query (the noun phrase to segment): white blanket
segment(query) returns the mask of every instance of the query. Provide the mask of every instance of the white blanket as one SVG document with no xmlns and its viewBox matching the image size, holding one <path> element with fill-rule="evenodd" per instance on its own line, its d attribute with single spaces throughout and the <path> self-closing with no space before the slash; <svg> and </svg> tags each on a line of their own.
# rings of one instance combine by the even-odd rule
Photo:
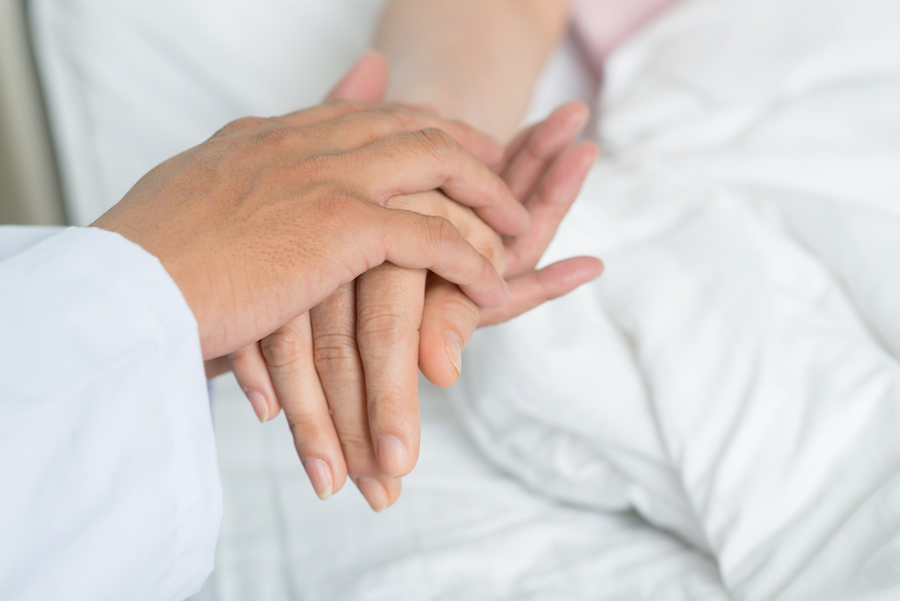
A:
<svg viewBox="0 0 900 601">
<path fill-rule="evenodd" d="M 463 384 L 453 394 L 467 428 L 492 459 L 540 493 L 585 507 L 610 510 L 634 508 L 646 518 L 716 557 L 725 587 L 738 599 L 820 599 L 883 591 L 886 599 L 900 596 L 900 95 L 900 3 L 875 0 L 693 0 L 664 16 L 613 56 L 602 103 L 599 138 L 606 151 L 570 218 L 559 233 L 552 256 L 594 251 L 607 259 L 607 273 L 595 284 L 511 323 L 482 333 L 466 353 Z"/>
<path fill-rule="evenodd" d="M 461 423 L 502 474 L 471 446 L 453 415 L 423 400 L 423 455 L 397 506 L 375 517 L 351 489 L 322 505 L 310 491 L 282 423 L 260 428 L 231 388 L 216 413 L 227 512 L 215 571 L 202 599 L 560 599 L 623 600 L 897 598 L 900 575 L 900 316 L 900 4 L 892 0 L 686 0 L 614 53 L 606 76 L 597 136 L 605 150 L 573 214 L 564 225 L 550 255 L 597 253 L 609 266 L 602 280 L 520 319 L 480 333 L 466 352 L 463 382 L 452 392 Z M 85 224 L 118 199 L 143 172 L 240 115 L 282 113 L 317 101 L 367 44 L 381 0 L 222 2 L 210 0 L 33 0 L 34 28 L 73 214 Z M 569 47 L 546 72 L 532 116 L 571 96 L 592 94 Z"/>
</svg>

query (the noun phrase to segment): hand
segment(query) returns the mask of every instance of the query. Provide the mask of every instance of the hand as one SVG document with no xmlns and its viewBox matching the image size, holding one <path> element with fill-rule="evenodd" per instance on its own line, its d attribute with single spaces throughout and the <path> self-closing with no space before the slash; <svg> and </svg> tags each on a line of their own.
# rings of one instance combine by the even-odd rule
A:
<svg viewBox="0 0 900 601">
<path fill-rule="evenodd" d="M 418 413 L 416 408 L 385 406 L 393 415 L 383 415 L 366 406 L 366 392 L 374 393 L 372 370 L 380 370 L 389 375 L 410 366 L 413 374 L 412 398 L 415 403 L 418 315 L 413 315 L 406 328 L 395 331 L 390 323 L 383 329 L 380 310 L 389 309 L 392 298 L 378 294 L 379 276 L 369 280 L 359 277 L 356 283 L 343 286 L 326 301 L 262 341 L 232 354 L 232 364 L 236 375 L 262 420 L 275 415 L 282 404 L 301 460 L 317 493 L 323 500 L 341 488 L 348 474 L 375 510 L 381 510 L 399 496 L 400 479 L 386 475 L 373 452 L 369 423 L 384 423 L 403 432 L 418 432 Z M 469 210 L 436 191 L 426 193 L 399 196 L 389 201 L 389 206 L 426 214 L 442 216 L 450 221 L 476 249 L 499 264 L 503 262 L 501 239 Z M 367 357 L 365 341 L 382 339 L 386 336 L 393 338 L 396 355 L 379 356 L 375 366 L 363 363 Z M 420 312 L 424 293 L 425 270 L 414 270 L 420 285 L 415 291 Z M 375 270 L 383 279 L 402 267 L 385 264 Z M 357 337 L 360 342 L 360 354 L 356 348 Z"/>
<path fill-rule="evenodd" d="M 374 509 L 381 509 L 398 497 L 400 481 L 387 475 L 408 472 L 418 450 L 418 411 L 416 393 L 417 332 L 424 293 L 425 273 L 385 265 L 359 278 L 356 286 L 345 285 L 327 301 L 257 346 L 253 345 L 231 356 L 234 370 L 262 421 L 278 414 L 281 398 L 303 463 L 318 494 L 324 498 L 340 489 L 348 471 Z M 586 110 L 581 104 L 561 108 L 549 121 L 522 134 L 499 167 L 517 187 L 523 201 L 534 191 L 551 162 L 555 167 L 532 209 L 548 219 L 526 239 L 507 243 L 518 261 L 514 282 L 519 292 L 518 313 L 565 292 L 599 274 L 600 263 L 592 259 L 570 260 L 536 273 L 526 264 L 539 258 L 576 193 L 596 151 L 592 145 L 580 145 L 553 163 L 585 122 Z M 351 71 L 336 91 L 374 100 L 382 93 L 387 70 L 377 56 L 370 58 L 368 82 L 362 60 L 355 70 L 360 77 L 355 81 Z M 502 240 L 479 220 L 464 222 L 457 213 L 454 222 L 468 240 L 502 267 Z M 383 443 L 377 457 L 371 436 L 378 440 L 379 425 L 413 443 L 411 455 L 401 442 L 399 452 L 387 453 Z M 479 314 L 473 305 L 466 305 L 464 315 L 449 314 L 450 328 L 462 316 L 457 335 L 467 341 L 478 320 L 465 319 Z M 429 207 L 415 206 L 413 197 L 401 201 L 405 208 L 450 216 L 435 200 Z M 457 289 L 440 302 L 459 303 Z M 494 322 L 514 316 L 510 313 L 489 315 Z M 444 289 L 446 282 L 436 279 L 431 287 Z M 315 408 L 327 407 L 330 411 L 316 414 Z M 427 323 L 442 324 L 440 317 Z M 357 303 L 360 319 L 357 326 Z"/>
<path fill-rule="evenodd" d="M 580 186 L 596 157 L 596 147 L 589 143 L 569 145 L 586 120 L 586 108 L 578 103 L 563 106 L 546 121 L 523 133 L 512 145 L 499 168 L 508 184 L 532 215 L 532 227 L 525 235 L 501 240 L 495 233 L 460 227 L 460 231 L 487 256 L 504 258 L 511 288 L 510 310 L 482 311 L 456 287 L 431 273 L 425 288 L 425 272 L 384 265 L 359 277 L 355 290 L 345 286 L 312 312 L 315 362 L 330 404 L 348 468 L 370 505 L 377 510 L 395 502 L 400 492 L 400 478 L 415 466 L 419 444 L 419 417 L 416 362 L 432 383 L 449 387 L 460 375 L 462 352 L 476 326 L 505 321 L 550 299 L 555 298 L 600 275 L 603 263 L 590 257 L 571 258 L 536 272 L 534 268 L 578 193 Z M 302 431 L 295 435 L 302 457 L 308 457 L 330 447 L 312 445 Z M 281 395 L 283 374 L 274 375 L 275 390 L 292 405 L 298 397 Z M 328 455 L 333 465 L 340 458 L 331 445 Z M 505 253 L 486 250 L 501 243 Z M 417 326 L 421 341 L 417 348 L 414 342 Z M 504 273 L 504 263 L 495 260 L 495 266 Z M 290 352 L 281 358 L 290 364 Z"/>
<path fill-rule="evenodd" d="M 281 398 L 300 455 L 316 490 L 323 499 L 340 489 L 348 472 L 376 511 L 396 501 L 400 488 L 399 477 L 411 470 L 418 452 L 417 355 L 416 335 L 422 313 L 425 273 L 385 265 L 358 278 L 356 286 L 346 285 L 302 319 L 264 342 L 232 356 L 235 372 L 261 418 L 277 415 Z M 499 166 L 519 195 L 543 221 L 527 236 L 505 242 L 513 260 L 514 312 L 486 314 L 484 322 L 497 323 L 562 294 L 599 275 L 603 265 L 591 258 L 570 259 L 535 273 L 533 268 L 575 196 L 597 152 L 593 145 L 581 144 L 564 151 L 585 120 L 585 108 L 570 104 L 556 112 L 550 120 L 522 134 Z M 448 359 L 442 335 L 436 347 L 426 346 L 426 335 L 451 330 L 461 343 L 468 340 L 481 314 L 475 304 L 465 303 L 459 290 L 448 288 L 446 281 L 435 279 L 429 287 L 430 312 L 423 321 L 423 366 L 439 379 Z M 501 240 L 492 230 L 455 222 L 470 242 L 502 266 Z M 401 442 L 399 451 L 387 452 L 383 436 L 393 436 Z M 312 415 L 308 408 L 329 405 L 331 414 Z M 453 373 L 447 386 L 459 375 L 450 362 Z"/>
<path fill-rule="evenodd" d="M 444 387 L 453 385 L 461 374 L 461 352 L 468 342 L 475 328 L 504 322 L 571 291 L 602 274 L 603 263 L 593 257 L 575 257 L 558 262 L 539 270 L 535 268 L 579 192 L 582 184 L 597 156 L 597 147 L 591 142 L 571 143 L 588 119 L 587 109 L 578 101 L 560 107 L 545 120 L 521 132 L 510 144 L 502 161 L 494 167 L 510 188 L 514 195 L 530 212 L 532 227 L 524 234 L 503 239 L 507 266 L 503 272 L 511 291 L 511 301 L 502 308 L 485 310 L 468 301 L 459 287 L 435 274 L 430 274 L 420 331 L 419 368 L 432 383 Z"/>
<path fill-rule="evenodd" d="M 348 284 L 310 314 L 302 315 L 258 344 L 252 344 L 230 355 L 230 364 L 262 422 L 274 416 L 280 411 L 279 397 L 287 399 L 285 409 L 301 457 L 316 490 L 324 498 L 340 489 L 346 477 L 347 469 L 340 445 L 336 443 L 333 421 L 339 428 L 347 456 L 356 459 L 349 462 L 353 474 L 369 474 L 384 477 L 371 455 L 360 448 L 371 449 L 366 427 L 361 431 L 347 431 L 359 424 L 357 394 L 348 394 L 327 384 L 347 384 L 342 377 L 327 378 L 320 384 L 315 365 L 325 372 L 327 366 L 342 367 L 341 346 L 322 342 L 342 335 L 330 326 L 349 325 L 352 331 L 355 320 L 355 292 L 353 284 Z M 388 206 L 434 215 L 442 215 L 458 226 L 479 251 L 502 262 L 502 248 L 499 237 L 470 211 L 436 191 L 423 194 L 401 195 L 387 201 Z M 362 57 L 333 91 L 329 98 L 348 97 L 361 101 L 376 101 L 383 95 L 387 80 L 387 65 L 377 52 Z M 471 137 L 467 141 L 484 161 L 499 160 L 501 151 L 491 158 L 480 139 Z M 207 361 L 207 372 L 210 377 L 228 370 L 229 364 L 221 359 Z M 409 347 L 412 351 L 411 364 L 415 370 L 416 331 L 414 326 Z M 352 373 L 361 377 L 363 373 L 354 349 Z M 316 358 L 313 359 L 312 327 L 315 323 L 317 335 Z M 370 493 L 366 495 L 375 508 L 383 507 L 383 503 Z M 366 478 L 353 477 L 365 494 L 367 487 Z M 339 319 L 329 316 L 337 308 Z M 337 355 L 330 353 L 330 349 L 337 349 Z M 325 399 L 333 400 L 330 408 Z M 423 284 L 425 271 L 420 271 Z M 354 448 L 354 441 L 363 441 Z M 417 296 L 421 305 L 422 293 Z M 353 402 L 342 403 L 343 398 Z"/>
<path fill-rule="evenodd" d="M 244 119 L 231 123 L 203 144 L 161 164 L 139 181 L 126 197 L 92 225 L 124 235 L 158 257 L 180 289 L 196 317 L 204 358 L 220 357 L 259 340 L 327 298 L 336 288 L 386 261 L 406 267 L 431 269 L 461 284 L 476 302 L 485 306 L 503 306 L 509 297 L 504 284 L 490 262 L 470 246 L 447 220 L 384 207 L 393 196 L 440 188 L 453 198 L 473 207 L 496 227 L 517 233 L 527 226 L 528 218 L 501 180 L 437 125 L 473 147 L 493 145 L 471 129 L 399 107 L 373 106 L 346 102 L 329 104 L 271 119 Z"/>
</svg>

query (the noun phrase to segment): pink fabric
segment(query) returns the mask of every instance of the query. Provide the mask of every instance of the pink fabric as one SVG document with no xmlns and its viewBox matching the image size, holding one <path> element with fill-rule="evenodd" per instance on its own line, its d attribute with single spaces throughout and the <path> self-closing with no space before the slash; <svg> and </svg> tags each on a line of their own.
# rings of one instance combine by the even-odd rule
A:
<svg viewBox="0 0 900 601">
<path fill-rule="evenodd" d="M 617 45 L 663 10 L 679 0 L 572 0 L 571 6 L 573 25 L 595 69 L 600 73 L 605 56 Z"/>
</svg>

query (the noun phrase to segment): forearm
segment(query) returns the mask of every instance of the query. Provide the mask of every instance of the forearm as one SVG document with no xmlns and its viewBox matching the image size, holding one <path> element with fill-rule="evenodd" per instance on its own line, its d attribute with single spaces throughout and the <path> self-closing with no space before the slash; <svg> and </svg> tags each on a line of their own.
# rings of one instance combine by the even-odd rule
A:
<svg viewBox="0 0 900 601">
<path fill-rule="evenodd" d="M 392 72 L 388 100 L 431 105 L 444 117 L 462 120 L 504 141 L 508 140 L 527 109 L 536 79 L 545 60 L 565 31 L 567 0 L 390 0 L 382 16 L 374 44 L 388 59 Z"/>
</svg>

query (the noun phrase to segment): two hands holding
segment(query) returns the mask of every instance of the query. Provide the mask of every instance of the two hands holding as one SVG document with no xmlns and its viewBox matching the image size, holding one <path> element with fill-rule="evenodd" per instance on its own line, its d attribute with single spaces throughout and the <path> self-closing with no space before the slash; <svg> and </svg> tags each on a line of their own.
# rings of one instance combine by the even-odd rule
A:
<svg viewBox="0 0 900 601">
<path fill-rule="evenodd" d="M 471 128 L 413 107 L 379 104 L 388 82 L 385 59 L 374 53 L 364 56 L 336 87 L 325 104 L 277 118 L 240 120 L 227 125 L 208 141 L 159 165 L 93 225 L 119 233 L 158 257 L 181 290 L 197 320 L 208 376 L 232 369 L 261 420 L 271 419 L 283 408 L 300 458 L 316 492 L 323 500 L 341 488 L 349 475 L 376 512 L 394 503 L 400 494 L 400 479 L 415 466 L 419 445 L 418 368 L 435 385 L 450 386 L 459 377 L 462 351 L 476 327 L 505 321 L 599 276 L 603 264 L 590 257 L 571 258 L 536 271 L 536 265 L 577 194 L 598 150 L 592 143 L 572 141 L 587 120 L 587 109 L 578 102 L 562 106 L 544 121 L 520 133 L 506 148 Z"/>
</svg>

